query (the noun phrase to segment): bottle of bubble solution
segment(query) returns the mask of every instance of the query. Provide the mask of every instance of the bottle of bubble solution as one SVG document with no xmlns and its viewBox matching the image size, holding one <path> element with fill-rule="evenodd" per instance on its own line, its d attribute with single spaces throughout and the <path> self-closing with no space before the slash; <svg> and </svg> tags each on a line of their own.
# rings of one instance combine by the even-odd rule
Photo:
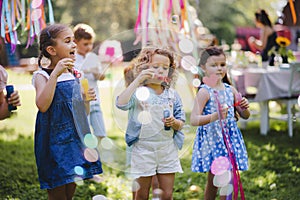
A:
<svg viewBox="0 0 300 200">
<path fill-rule="evenodd" d="M 11 97 L 11 95 L 14 91 L 14 86 L 12 85 L 7 85 L 6 88 L 7 95 L 7 99 Z M 8 106 L 8 110 L 10 111 L 17 110 L 17 107 L 12 105 L 13 104 L 9 104 Z"/>
<path fill-rule="evenodd" d="M 87 96 L 89 88 L 88 80 L 85 78 L 84 77 L 81 81 L 81 85 L 83 89 L 83 91 L 86 97 L 85 101 L 86 100 L 87 101 L 92 99 Z"/>
</svg>

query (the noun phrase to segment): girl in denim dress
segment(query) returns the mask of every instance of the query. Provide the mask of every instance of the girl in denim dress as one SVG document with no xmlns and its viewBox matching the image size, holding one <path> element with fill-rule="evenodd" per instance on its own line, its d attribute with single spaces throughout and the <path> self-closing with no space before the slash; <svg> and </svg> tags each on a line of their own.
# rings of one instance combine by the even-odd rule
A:
<svg viewBox="0 0 300 200">
<path fill-rule="evenodd" d="M 183 138 L 177 139 L 184 134 L 180 131 L 185 121 L 185 114 L 182 107 L 181 98 L 175 90 L 169 87 L 170 83 L 174 82 L 175 68 L 174 56 L 168 50 L 152 47 L 145 47 L 137 57 L 137 62 L 133 68 L 133 80 L 129 85 L 117 98 L 116 104 L 118 108 L 125 110 L 129 110 L 128 123 L 125 139 L 128 146 L 132 146 L 131 159 L 131 171 L 132 175 L 136 180 L 139 186 L 134 199 L 148 199 L 152 180 L 155 175 L 157 176 L 159 188 L 161 191 L 161 199 L 172 199 L 173 189 L 176 171 L 182 173 L 182 169 L 178 155 L 178 151 L 182 146 Z M 169 115 L 164 115 L 164 111 L 167 111 Z"/>
<path fill-rule="evenodd" d="M 86 112 L 89 102 L 84 102 L 81 93 L 80 85 L 77 78 L 71 73 L 74 64 L 76 44 L 74 42 L 74 36 L 72 30 L 65 25 L 55 24 L 47 27 L 41 31 L 39 40 L 41 53 L 39 59 L 39 67 L 43 55 L 52 62 L 47 67 L 35 72 L 33 76 L 33 84 L 36 90 L 36 104 L 39 110 L 37 116 L 35 130 L 35 153 L 39 179 L 41 189 L 47 189 L 48 193 L 48 199 L 72 199 L 76 188 L 75 180 L 92 178 L 94 174 L 99 174 L 103 172 L 97 151 L 84 145 L 83 140 L 84 136 L 90 133 Z M 93 90 L 89 90 L 87 96 L 95 100 L 95 94 Z M 92 159 L 86 155 L 92 152 L 96 152 Z M 77 169 L 82 172 L 84 172 L 79 174 Z"/>
</svg>

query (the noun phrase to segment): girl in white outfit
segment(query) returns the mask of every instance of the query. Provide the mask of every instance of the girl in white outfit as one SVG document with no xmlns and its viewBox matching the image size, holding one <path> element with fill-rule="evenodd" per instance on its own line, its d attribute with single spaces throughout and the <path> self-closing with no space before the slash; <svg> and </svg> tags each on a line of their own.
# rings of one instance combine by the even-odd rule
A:
<svg viewBox="0 0 300 200">
<path fill-rule="evenodd" d="M 134 79 L 131 83 L 117 98 L 116 104 L 118 108 L 125 110 L 129 110 L 129 118 L 126 133 L 126 141 L 129 147 L 132 145 L 131 166 L 132 175 L 136 178 L 139 188 L 136 193 L 135 199 L 148 199 L 151 185 L 152 176 L 157 175 L 159 186 L 162 192 L 161 199 L 172 199 L 174 181 L 176 172 L 183 173 L 178 155 L 178 149 L 182 148 L 183 136 L 181 129 L 185 121 L 185 114 L 182 108 L 182 102 L 177 92 L 169 87 L 174 78 L 175 66 L 174 59 L 171 53 L 164 49 L 148 47 L 141 51 L 133 68 Z M 164 115 L 164 111 L 170 113 L 169 117 Z"/>
</svg>

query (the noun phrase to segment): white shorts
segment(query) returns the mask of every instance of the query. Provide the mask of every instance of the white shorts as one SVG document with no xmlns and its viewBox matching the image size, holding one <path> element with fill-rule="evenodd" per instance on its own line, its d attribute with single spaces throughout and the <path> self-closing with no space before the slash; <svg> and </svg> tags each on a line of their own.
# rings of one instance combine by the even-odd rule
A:
<svg viewBox="0 0 300 200">
<path fill-rule="evenodd" d="M 156 174 L 161 174 L 174 173 L 178 172 L 183 173 L 178 155 L 178 149 L 172 137 L 170 140 L 164 141 L 146 141 L 140 140 L 133 144 L 131 156 L 131 171 L 133 178 L 144 177 L 152 176 Z"/>
</svg>

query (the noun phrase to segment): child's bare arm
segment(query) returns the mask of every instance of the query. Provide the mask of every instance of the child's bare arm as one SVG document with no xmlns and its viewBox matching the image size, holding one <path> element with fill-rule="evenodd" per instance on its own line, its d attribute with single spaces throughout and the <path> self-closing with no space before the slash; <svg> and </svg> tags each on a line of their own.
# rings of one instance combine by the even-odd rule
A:
<svg viewBox="0 0 300 200">
<path fill-rule="evenodd" d="M 208 91 L 205 89 L 201 88 L 197 94 L 196 99 L 195 97 L 194 105 L 192 110 L 190 119 L 191 125 L 196 126 L 201 126 L 217 120 L 218 118 L 218 114 L 217 112 L 207 115 L 202 115 L 203 110 L 206 104 L 210 97 Z"/>
</svg>

